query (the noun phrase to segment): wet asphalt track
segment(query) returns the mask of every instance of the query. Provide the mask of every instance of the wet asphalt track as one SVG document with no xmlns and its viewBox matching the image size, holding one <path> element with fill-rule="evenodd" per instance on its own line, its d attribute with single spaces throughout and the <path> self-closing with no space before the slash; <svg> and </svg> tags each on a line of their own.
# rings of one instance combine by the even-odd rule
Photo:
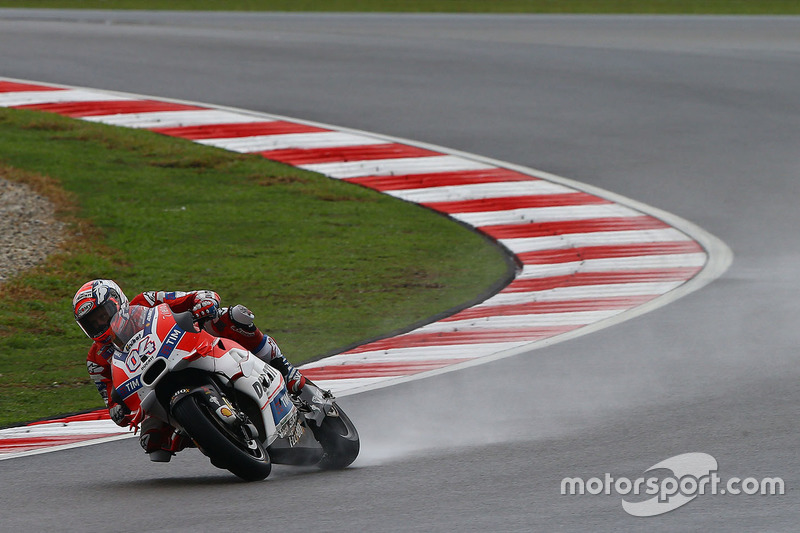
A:
<svg viewBox="0 0 800 533">
<path fill-rule="evenodd" d="M 800 18 L 496 17 L 483 16 L 71 14 L 0 11 L 0 75 L 187 99 L 276 113 L 424 141 L 537 168 L 608 189 L 684 217 L 723 239 L 735 253 L 733 265 L 719 281 L 666 307 L 598 333 L 488 365 L 343 399 L 342 403 L 363 433 L 363 455 L 352 469 L 333 473 L 277 468 L 267 482 L 247 485 L 212 467 L 195 451 L 184 452 L 168 466 L 147 463 L 134 440 L 0 462 L 0 528 L 4 531 L 250 531 L 285 528 L 324 531 L 590 531 L 633 530 L 794 531 L 800 517 L 797 417 L 800 413 L 798 304 L 800 163 Z M 619 495 L 560 496 L 563 477 L 641 476 L 654 463 L 686 452 L 705 452 L 717 458 L 721 478 L 781 476 L 787 485 L 785 496 L 705 495 L 666 515 L 636 519 L 622 511 Z"/>
</svg>

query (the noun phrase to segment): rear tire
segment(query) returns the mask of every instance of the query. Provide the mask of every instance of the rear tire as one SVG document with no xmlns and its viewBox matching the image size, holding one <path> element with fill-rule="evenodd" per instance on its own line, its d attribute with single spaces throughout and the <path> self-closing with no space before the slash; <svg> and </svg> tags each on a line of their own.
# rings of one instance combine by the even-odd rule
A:
<svg viewBox="0 0 800 533">
<path fill-rule="evenodd" d="M 255 444 L 255 449 L 249 448 L 245 435 L 237 433 L 223 422 L 203 403 L 198 401 L 194 395 L 188 395 L 172 407 L 172 414 L 192 438 L 204 454 L 208 456 L 215 466 L 226 469 L 246 481 L 257 481 L 265 478 L 271 473 L 271 460 L 261 442 L 256 438 L 250 441 Z"/>
<path fill-rule="evenodd" d="M 343 469 L 350 465 L 358 456 L 360 449 L 360 442 L 357 430 L 345 413 L 334 402 L 333 407 L 335 412 L 325 417 L 320 427 L 312 429 L 316 438 L 320 443 L 324 451 L 324 455 L 317 466 L 322 469 L 327 470 Z"/>
</svg>

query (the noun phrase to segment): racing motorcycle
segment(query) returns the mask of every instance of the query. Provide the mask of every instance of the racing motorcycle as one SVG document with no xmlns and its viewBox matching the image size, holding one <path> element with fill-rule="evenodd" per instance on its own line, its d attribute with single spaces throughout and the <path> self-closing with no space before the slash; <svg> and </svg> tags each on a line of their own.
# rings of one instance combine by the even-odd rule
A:
<svg viewBox="0 0 800 533">
<path fill-rule="evenodd" d="M 124 316 L 118 316 L 112 323 L 117 350 L 112 363 L 112 380 L 115 386 L 114 393 L 135 415 L 131 426 L 137 426 L 145 416 L 155 417 L 175 428 L 170 441 L 177 442 L 188 437 L 216 467 L 228 470 L 245 481 L 264 480 L 270 473 L 272 463 L 335 469 L 345 468 L 357 458 L 360 446 L 357 430 L 330 392 L 321 389 L 308 380 L 299 395 L 290 395 L 281 373 L 232 341 L 215 337 L 195 325 L 190 313 L 174 313 L 166 304 L 155 307 L 130 306 Z"/>
</svg>

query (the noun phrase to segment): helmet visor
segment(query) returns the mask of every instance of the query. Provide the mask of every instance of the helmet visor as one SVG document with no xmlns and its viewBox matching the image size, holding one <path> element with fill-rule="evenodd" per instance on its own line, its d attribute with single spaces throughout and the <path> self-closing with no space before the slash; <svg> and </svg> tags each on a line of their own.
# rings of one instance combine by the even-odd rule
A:
<svg viewBox="0 0 800 533">
<path fill-rule="evenodd" d="M 113 317 L 117 311 L 117 307 L 115 302 L 109 300 L 94 309 L 76 321 L 79 325 L 90 338 L 96 339 L 108 331 Z"/>
</svg>

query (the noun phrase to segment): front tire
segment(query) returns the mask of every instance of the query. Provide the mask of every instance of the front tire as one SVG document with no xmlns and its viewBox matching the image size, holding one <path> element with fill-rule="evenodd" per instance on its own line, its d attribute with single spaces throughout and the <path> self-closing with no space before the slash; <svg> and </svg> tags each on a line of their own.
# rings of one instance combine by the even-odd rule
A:
<svg viewBox="0 0 800 533">
<path fill-rule="evenodd" d="M 172 415 L 192 438 L 204 454 L 208 456 L 215 466 L 226 469 L 246 481 L 258 481 L 266 478 L 271 473 L 271 464 L 270 457 L 257 437 L 248 438 L 243 429 L 238 432 L 217 418 L 216 414 L 193 395 L 188 395 L 172 407 Z"/>
</svg>

